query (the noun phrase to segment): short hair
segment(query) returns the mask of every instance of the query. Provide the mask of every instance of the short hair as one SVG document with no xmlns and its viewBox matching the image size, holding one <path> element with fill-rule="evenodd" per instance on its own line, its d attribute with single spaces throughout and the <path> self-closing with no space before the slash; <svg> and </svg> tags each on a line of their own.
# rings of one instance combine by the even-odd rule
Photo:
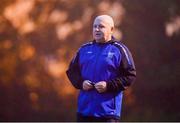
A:
<svg viewBox="0 0 180 123">
<path fill-rule="evenodd" d="M 110 24 L 110 26 L 114 28 L 114 22 L 112 17 L 108 15 L 100 15 L 98 16 L 94 19 L 98 19 L 102 20 L 102 19 L 108 23 Z"/>
</svg>

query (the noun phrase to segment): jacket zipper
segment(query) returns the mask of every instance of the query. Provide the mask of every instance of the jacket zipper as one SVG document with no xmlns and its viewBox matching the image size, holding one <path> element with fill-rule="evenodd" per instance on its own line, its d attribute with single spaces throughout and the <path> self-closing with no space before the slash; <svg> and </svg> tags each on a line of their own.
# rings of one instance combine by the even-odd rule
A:
<svg viewBox="0 0 180 123">
<path fill-rule="evenodd" d="M 99 58 L 99 54 L 100 55 L 102 50 L 102 46 L 99 45 L 98 48 L 99 46 L 99 51 L 96 55 L 96 57 L 95 61 L 96 59 L 95 64 L 95 68 L 94 69 L 96 73 L 97 69 L 97 62 Z M 94 77 L 93 77 L 95 81 L 95 78 L 97 75 L 98 74 L 94 74 Z M 96 76 L 95 76 L 95 75 L 96 75 Z"/>
</svg>

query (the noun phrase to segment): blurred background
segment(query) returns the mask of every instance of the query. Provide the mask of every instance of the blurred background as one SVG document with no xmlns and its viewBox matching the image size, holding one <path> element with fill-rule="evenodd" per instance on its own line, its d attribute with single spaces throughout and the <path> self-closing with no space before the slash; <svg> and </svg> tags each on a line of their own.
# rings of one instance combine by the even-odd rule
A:
<svg viewBox="0 0 180 123">
<path fill-rule="evenodd" d="M 129 49 L 133 55 L 137 70 L 137 77 L 136 81 L 129 89 L 125 91 L 124 96 L 121 121 L 180 121 L 180 39 L 180 0 L 87 0 L 1 0 L 0 3 L 0 121 L 75 121 L 76 117 L 76 105 L 78 90 L 74 89 L 66 76 L 65 72 L 68 67 L 70 61 L 80 46 L 84 43 L 92 39 L 92 24 L 95 17 L 100 14 L 108 14 L 113 17 L 116 25 L 116 29 L 114 34 L 116 38 L 122 41 Z"/>
</svg>

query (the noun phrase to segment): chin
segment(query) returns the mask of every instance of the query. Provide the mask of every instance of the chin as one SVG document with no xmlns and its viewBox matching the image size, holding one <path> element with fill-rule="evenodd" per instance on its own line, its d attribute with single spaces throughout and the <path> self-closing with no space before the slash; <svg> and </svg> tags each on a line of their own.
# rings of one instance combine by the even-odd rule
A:
<svg viewBox="0 0 180 123">
<path fill-rule="evenodd" d="M 103 38 L 97 37 L 93 38 L 98 41 L 103 40 Z"/>
<path fill-rule="evenodd" d="M 96 42 L 103 43 L 107 41 L 100 39 L 96 39 Z"/>
</svg>

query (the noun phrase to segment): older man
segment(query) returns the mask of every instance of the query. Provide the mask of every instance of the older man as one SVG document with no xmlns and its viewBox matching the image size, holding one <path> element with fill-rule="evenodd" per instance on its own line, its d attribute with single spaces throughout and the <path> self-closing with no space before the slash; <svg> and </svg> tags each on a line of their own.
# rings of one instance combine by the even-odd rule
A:
<svg viewBox="0 0 180 123">
<path fill-rule="evenodd" d="M 93 25 L 93 36 L 94 40 L 87 43 L 80 47 L 76 55 L 71 62 L 68 70 L 67 71 L 67 75 L 69 79 L 76 89 L 80 89 L 78 100 L 77 121 L 103 121 L 101 122 L 117 121 L 120 119 L 123 91 L 129 87 L 136 77 L 136 72 L 134 63 L 130 52 L 127 47 L 120 42 L 115 40 L 116 39 L 112 36 L 114 28 L 114 23 L 112 17 L 105 15 L 100 15 L 95 18 Z"/>
</svg>

